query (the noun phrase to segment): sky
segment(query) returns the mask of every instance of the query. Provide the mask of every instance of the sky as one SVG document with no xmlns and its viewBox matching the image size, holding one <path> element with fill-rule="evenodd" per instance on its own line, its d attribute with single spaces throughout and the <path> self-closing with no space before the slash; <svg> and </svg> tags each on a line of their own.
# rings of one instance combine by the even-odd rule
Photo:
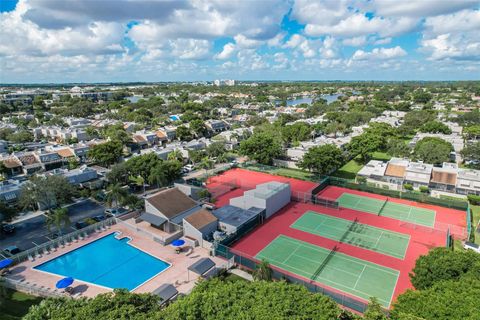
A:
<svg viewBox="0 0 480 320">
<path fill-rule="evenodd" d="M 321 1 L 309 0 L 114 0 L 0 0 L 0 83 L 120 82 L 141 81 L 198 81 L 220 79 L 255 80 L 480 80 L 480 0 L 325 0 Z"/>
</svg>

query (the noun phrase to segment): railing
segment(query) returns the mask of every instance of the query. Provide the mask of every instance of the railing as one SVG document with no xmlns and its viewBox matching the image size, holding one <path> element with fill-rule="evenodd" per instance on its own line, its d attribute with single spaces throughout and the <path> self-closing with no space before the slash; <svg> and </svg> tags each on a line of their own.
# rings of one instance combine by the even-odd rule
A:
<svg viewBox="0 0 480 320">
<path fill-rule="evenodd" d="M 37 296 L 46 297 L 46 298 L 51 297 L 57 298 L 60 297 L 72 297 L 64 292 L 56 289 L 51 289 L 47 287 L 42 286 L 38 286 L 34 283 L 31 283 L 26 281 L 22 281 L 5 278 L 1 278 L 0 285 L 18 291 Z"/>
<path fill-rule="evenodd" d="M 20 263 L 29 259 L 31 260 L 38 256 L 42 256 L 43 254 L 47 254 L 58 249 L 59 248 L 86 237 L 91 234 L 102 230 L 115 224 L 117 219 L 114 217 L 109 218 L 81 229 L 59 237 L 22 252 L 10 257 L 15 263 Z"/>
</svg>

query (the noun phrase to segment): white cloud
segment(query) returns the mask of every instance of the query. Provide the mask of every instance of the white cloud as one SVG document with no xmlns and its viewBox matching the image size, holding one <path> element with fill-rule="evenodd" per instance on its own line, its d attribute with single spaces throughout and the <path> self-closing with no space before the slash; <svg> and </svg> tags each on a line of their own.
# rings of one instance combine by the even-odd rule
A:
<svg viewBox="0 0 480 320">
<path fill-rule="evenodd" d="M 383 60 L 397 58 L 407 55 L 406 51 L 399 46 L 391 48 L 374 48 L 371 52 L 361 50 L 357 50 L 353 55 L 351 59 L 354 60 Z"/>
<path fill-rule="evenodd" d="M 428 18 L 425 20 L 425 29 L 423 33 L 423 38 L 421 42 L 421 50 L 431 55 L 428 57 L 433 60 L 449 59 L 470 60 L 478 60 L 480 56 L 480 35 L 478 31 L 480 28 L 480 11 L 464 10 L 457 13 Z"/>
<path fill-rule="evenodd" d="M 228 59 L 232 56 L 236 49 L 235 44 L 231 43 L 226 43 L 228 44 L 225 44 L 222 51 L 216 55 L 216 58 L 222 60 Z"/>
<path fill-rule="evenodd" d="M 355 47 L 363 46 L 367 44 L 367 37 L 365 36 L 361 36 L 357 37 L 349 38 L 343 40 L 342 43 L 345 45 Z"/>
<path fill-rule="evenodd" d="M 442 1 L 434 0 L 414 0 L 402 1 L 380 0 L 373 0 L 370 5 L 371 9 L 375 10 L 377 14 L 384 16 L 399 16 L 422 17 L 426 17 L 450 13 L 468 8 L 478 8 L 478 0 L 464 0 L 458 1 L 440 0 Z"/>
</svg>

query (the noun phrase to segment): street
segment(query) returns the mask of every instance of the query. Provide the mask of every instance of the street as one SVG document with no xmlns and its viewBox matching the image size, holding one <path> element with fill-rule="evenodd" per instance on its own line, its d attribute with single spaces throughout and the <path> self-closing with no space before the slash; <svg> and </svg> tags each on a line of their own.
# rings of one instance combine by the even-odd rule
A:
<svg viewBox="0 0 480 320">
<path fill-rule="evenodd" d="M 15 230 L 14 234 L 0 234 L 0 249 L 2 250 L 9 246 L 14 245 L 23 250 L 21 251 L 34 247 L 36 243 L 37 245 L 48 241 L 49 234 L 54 233 L 53 229 L 50 233 L 45 224 L 46 219 L 45 215 L 37 215 L 37 216 L 15 223 L 14 222 Z M 71 205 L 67 207 L 71 223 L 72 224 L 62 232 L 67 233 L 73 231 L 73 227 L 75 223 L 81 220 L 99 215 L 103 215 L 105 207 L 89 199 Z"/>
</svg>

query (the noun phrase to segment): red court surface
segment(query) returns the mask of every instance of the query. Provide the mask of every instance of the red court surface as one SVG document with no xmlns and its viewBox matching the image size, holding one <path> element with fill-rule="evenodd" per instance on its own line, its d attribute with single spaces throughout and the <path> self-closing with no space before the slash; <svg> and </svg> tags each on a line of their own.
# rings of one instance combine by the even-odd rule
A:
<svg viewBox="0 0 480 320">
<path fill-rule="evenodd" d="M 411 206 L 433 210 L 436 212 L 434 229 L 445 231 L 450 227 L 451 234 L 459 238 L 462 238 L 466 236 L 466 211 L 462 211 L 418 202 L 402 199 L 388 197 L 388 201 L 404 204 Z M 328 186 L 319 193 L 317 195 L 323 198 L 334 200 L 340 197 L 343 193 L 347 193 L 383 200 L 387 200 L 386 196 L 350 189 L 334 186 Z M 400 224 L 399 220 L 391 219 L 396 221 Z M 384 217 L 388 220 L 392 218 Z"/>
<path fill-rule="evenodd" d="M 310 203 L 290 202 L 289 204 L 234 244 L 231 251 L 251 259 L 256 255 L 279 235 L 284 235 L 331 250 L 336 246 L 339 252 L 397 270 L 400 272 L 397 284 L 395 288 L 392 302 L 396 300 L 397 296 L 412 287 L 409 276 L 417 258 L 435 247 L 443 247 L 446 243 L 446 235 L 445 231 L 428 228 L 414 228 L 398 222 L 398 220 L 345 208 L 336 209 L 328 208 Z M 345 243 L 341 243 L 321 236 L 301 231 L 290 227 L 296 220 L 309 210 L 328 215 L 353 221 L 357 218 L 359 223 L 410 235 L 410 240 L 405 256 L 403 260 L 372 251 Z M 245 190 L 252 189 L 258 184 L 270 181 L 289 182 L 291 186 L 292 192 L 309 192 L 317 185 L 316 183 L 240 169 L 232 169 L 217 177 L 207 187 L 213 186 L 220 181 L 230 181 L 235 178 L 238 187 L 217 197 L 216 206 L 220 207 L 229 203 L 230 198 L 241 196 Z M 436 219 L 441 223 L 465 227 L 465 212 L 405 200 L 388 198 L 392 201 L 434 210 L 438 213 Z M 331 199 L 335 199 L 345 192 L 382 199 L 387 197 L 333 186 L 329 186 L 321 192 L 320 196 Z M 296 276 L 310 283 L 311 280 Z M 362 301 L 359 297 L 355 299 Z"/>
</svg>

